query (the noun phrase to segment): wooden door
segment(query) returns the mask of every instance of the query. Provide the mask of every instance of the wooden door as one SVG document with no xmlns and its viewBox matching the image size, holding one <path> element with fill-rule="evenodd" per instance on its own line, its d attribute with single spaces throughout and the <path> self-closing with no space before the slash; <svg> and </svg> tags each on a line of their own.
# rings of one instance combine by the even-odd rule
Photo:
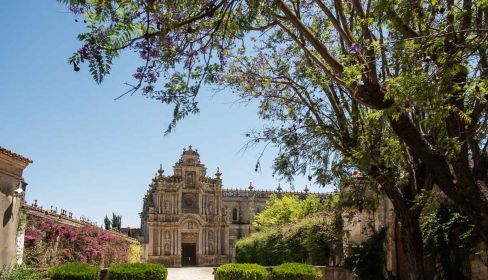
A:
<svg viewBox="0 0 488 280">
<path fill-rule="evenodd" d="M 196 244 L 182 244 L 182 266 L 196 266 Z"/>
</svg>

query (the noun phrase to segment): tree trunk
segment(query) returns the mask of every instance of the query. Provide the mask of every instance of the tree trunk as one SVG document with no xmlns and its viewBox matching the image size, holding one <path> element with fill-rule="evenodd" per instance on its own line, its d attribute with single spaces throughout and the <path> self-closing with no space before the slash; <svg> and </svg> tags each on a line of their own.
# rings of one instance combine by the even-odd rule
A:
<svg viewBox="0 0 488 280">
<path fill-rule="evenodd" d="M 424 276 L 423 245 L 422 236 L 419 223 L 420 209 L 416 208 L 414 209 L 407 199 L 402 196 L 398 189 L 394 187 L 394 183 L 390 181 L 391 182 L 382 182 L 383 189 L 392 203 L 394 208 L 395 215 L 400 223 L 400 229 L 399 233 L 396 233 L 400 241 L 401 250 L 397 250 L 397 254 L 401 253 L 402 258 L 397 258 L 398 261 L 397 266 L 402 268 L 398 270 L 400 280 L 415 280 L 413 279 L 425 280 Z"/>
<path fill-rule="evenodd" d="M 400 280 L 424 280 L 423 246 L 421 233 L 419 223 L 418 215 L 417 215 L 411 211 L 403 213 L 397 213 L 398 220 L 400 221 L 400 241 L 402 248 L 404 259 L 399 259 L 397 266 L 401 266 L 399 277 Z"/>
<path fill-rule="evenodd" d="M 453 174 L 450 165 L 445 156 L 440 154 L 432 149 L 430 145 L 418 130 L 412 123 L 406 114 L 402 114 L 398 119 L 390 119 L 390 124 L 397 135 L 411 150 L 422 162 L 426 164 L 436 184 L 443 192 L 447 196 L 451 199 L 468 218 L 471 223 L 476 226 L 484 243 L 488 245 L 488 201 L 487 194 L 485 194 L 480 182 L 476 183 L 464 185 Z M 472 176 L 472 174 L 462 174 L 463 176 Z"/>
</svg>

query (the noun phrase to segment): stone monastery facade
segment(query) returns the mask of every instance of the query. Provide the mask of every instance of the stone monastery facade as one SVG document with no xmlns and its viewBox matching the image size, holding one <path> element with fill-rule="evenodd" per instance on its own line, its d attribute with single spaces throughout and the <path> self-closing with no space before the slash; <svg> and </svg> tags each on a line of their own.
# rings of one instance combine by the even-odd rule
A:
<svg viewBox="0 0 488 280">
<path fill-rule="evenodd" d="M 235 254 L 234 245 L 235 241 L 250 234 L 254 230 L 251 223 L 254 215 L 264 209 L 267 199 L 274 193 L 282 193 L 279 186 L 276 192 L 255 190 L 251 184 L 247 190 L 224 189 L 219 168 L 213 177 L 208 176 L 206 166 L 200 162 L 199 153 L 190 146 L 188 150 L 184 149 L 180 159 L 173 167 L 173 175 L 165 176 L 162 167 L 158 170 L 143 200 L 143 209 L 140 215 L 144 249 L 144 257 L 147 262 L 161 263 L 169 267 L 192 266 L 212 266 L 232 261 Z M 305 188 L 305 192 L 293 194 L 304 196 L 309 191 Z"/>
</svg>

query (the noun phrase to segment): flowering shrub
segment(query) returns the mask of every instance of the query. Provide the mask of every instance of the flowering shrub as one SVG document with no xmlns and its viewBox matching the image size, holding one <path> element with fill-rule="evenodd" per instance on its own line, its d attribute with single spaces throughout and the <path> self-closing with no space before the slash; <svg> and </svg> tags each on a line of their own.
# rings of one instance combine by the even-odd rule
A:
<svg viewBox="0 0 488 280">
<path fill-rule="evenodd" d="M 41 217 L 29 216 L 25 233 L 25 261 L 27 265 L 35 267 L 46 267 L 71 262 L 80 262 L 93 264 L 101 266 L 107 266 L 113 263 L 127 262 L 130 245 L 127 241 L 106 231 L 91 225 L 87 225 L 80 228 L 59 223 Z"/>
</svg>

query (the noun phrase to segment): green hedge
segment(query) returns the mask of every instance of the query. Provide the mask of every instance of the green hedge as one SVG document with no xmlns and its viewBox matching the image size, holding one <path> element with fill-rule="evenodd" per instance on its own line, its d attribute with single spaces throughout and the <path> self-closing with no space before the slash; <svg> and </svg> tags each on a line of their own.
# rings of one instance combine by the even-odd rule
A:
<svg viewBox="0 0 488 280">
<path fill-rule="evenodd" d="M 296 280 L 317 280 L 321 279 L 322 275 L 320 269 L 313 266 L 301 263 L 285 263 L 275 267 L 272 273 L 272 280 L 287 280 L 291 279 Z"/>
<path fill-rule="evenodd" d="M 163 266 L 159 264 L 139 263 L 133 263 L 131 264 L 114 264 L 108 268 L 107 277 L 108 280 L 166 280 L 167 276 L 167 269 Z"/>
<path fill-rule="evenodd" d="M 267 276 L 267 271 L 265 267 L 255 264 L 225 264 L 218 267 L 215 274 L 215 280 L 265 280 Z"/>
<path fill-rule="evenodd" d="M 333 221 L 327 220 L 320 216 L 310 216 L 292 225 L 279 226 L 254 233 L 247 237 L 236 242 L 236 262 L 241 263 L 256 263 L 267 266 L 273 266 L 288 262 L 308 263 L 314 265 L 323 265 L 327 263 L 333 246 L 342 251 L 342 233 L 339 226 L 335 225 Z"/>
<path fill-rule="evenodd" d="M 80 263 L 70 263 L 50 268 L 48 272 L 49 278 L 52 280 L 100 280 L 100 269 L 96 266 L 88 264 Z"/>
</svg>

